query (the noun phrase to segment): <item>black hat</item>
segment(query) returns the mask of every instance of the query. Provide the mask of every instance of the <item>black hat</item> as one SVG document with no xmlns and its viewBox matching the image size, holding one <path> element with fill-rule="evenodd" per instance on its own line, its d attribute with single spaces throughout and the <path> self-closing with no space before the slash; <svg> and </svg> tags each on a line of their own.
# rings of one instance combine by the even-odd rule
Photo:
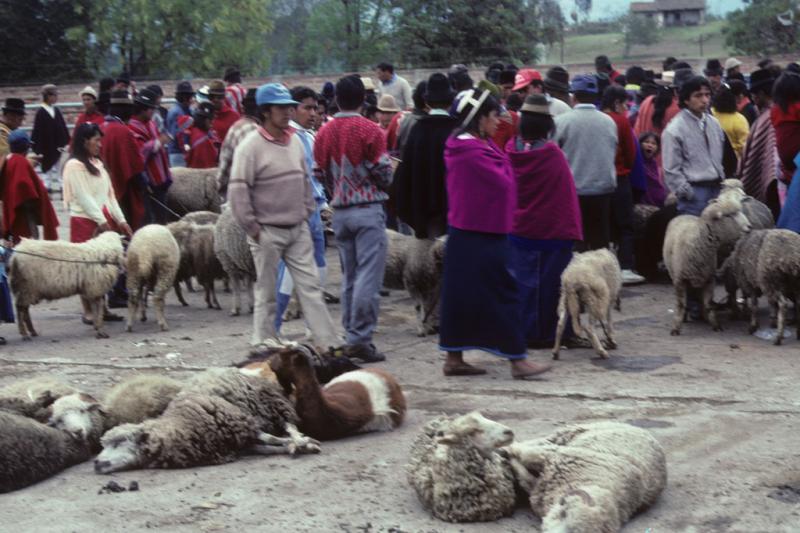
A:
<svg viewBox="0 0 800 533">
<path fill-rule="evenodd" d="M 596 68 L 609 68 L 612 66 L 610 61 L 608 57 L 605 55 L 600 55 L 595 58 L 594 62 Z"/>
<path fill-rule="evenodd" d="M 214 113 L 214 108 L 212 103 L 206 102 L 202 102 L 195 108 L 193 112 L 193 116 L 195 119 L 200 118 L 206 118 L 210 119 Z"/>
<path fill-rule="evenodd" d="M 454 99 L 454 93 L 447 77 L 441 73 L 434 73 L 428 79 L 424 97 L 427 102 L 437 104 L 449 104 Z"/>
<path fill-rule="evenodd" d="M 158 96 L 163 97 L 163 94 L 164 96 L 163 90 L 160 85 L 159 85 L 153 84 L 155 85 L 150 85 L 145 88 L 153 92 Z"/>
<path fill-rule="evenodd" d="M 134 100 L 134 102 L 140 105 L 150 108 L 156 108 L 158 95 L 153 91 L 147 88 L 145 88 L 138 92 Z"/>
<path fill-rule="evenodd" d="M 775 79 L 771 70 L 769 69 L 760 69 L 752 72 L 750 76 L 750 89 L 753 93 L 757 90 L 763 90 L 768 93 L 771 93 L 772 87 L 774 83 Z"/>
<path fill-rule="evenodd" d="M 673 86 L 680 90 L 681 86 L 686 82 L 698 76 L 689 68 L 678 68 L 674 71 Z"/>
<path fill-rule="evenodd" d="M 5 104 L 2 108 L 2 113 L 13 113 L 20 114 L 24 115 L 26 112 L 25 108 L 25 104 L 23 100 L 18 98 L 6 98 Z"/>
<path fill-rule="evenodd" d="M 130 74 L 127 72 L 123 72 L 117 77 L 116 82 L 119 83 L 123 83 L 127 85 L 130 85 L 131 80 L 130 78 Z"/>
<path fill-rule="evenodd" d="M 110 97 L 109 103 L 112 105 L 133 105 L 133 101 L 130 95 L 127 90 L 117 90 L 111 92 Z"/>
<path fill-rule="evenodd" d="M 241 74 L 240 70 L 236 67 L 227 67 L 224 73 L 223 80 L 227 82 L 235 82 L 241 79 Z"/>
<path fill-rule="evenodd" d="M 193 95 L 195 92 L 192 87 L 191 83 L 188 81 L 182 81 L 177 84 L 175 92 L 176 96 L 179 95 Z"/>
<path fill-rule="evenodd" d="M 498 84 L 501 85 L 510 84 L 514 85 L 515 81 L 516 72 L 512 70 L 504 70 L 500 72 L 498 79 Z"/>
<path fill-rule="evenodd" d="M 557 92 L 569 92 L 569 74 L 565 68 L 557 66 L 549 69 L 547 72 L 543 83 L 545 90 Z"/>
<path fill-rule="evenodd" d="M 723 73 L 723 67 L 718 59 L 709 59 L 706 64 L 706 66 L 703 73 L 707 76 L 712 75 L 716 75 L 721 76 Z"/>
</svg>

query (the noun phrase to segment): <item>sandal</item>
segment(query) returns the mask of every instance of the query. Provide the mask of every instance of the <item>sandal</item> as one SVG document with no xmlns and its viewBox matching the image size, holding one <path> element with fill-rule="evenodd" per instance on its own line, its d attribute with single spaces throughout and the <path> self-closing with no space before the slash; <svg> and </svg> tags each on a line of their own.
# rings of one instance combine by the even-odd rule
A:
<svg viewBox="0 0 800 533">
<path fill-rule="evenodd" d="M 479 368 L 464 362 L 459 364 L 451 365 L 444 364 L 443 369 L 443 374 L 446 376 L 466 376 L 483 375 L 487 373 L 486 369 Z"/>
</svg>

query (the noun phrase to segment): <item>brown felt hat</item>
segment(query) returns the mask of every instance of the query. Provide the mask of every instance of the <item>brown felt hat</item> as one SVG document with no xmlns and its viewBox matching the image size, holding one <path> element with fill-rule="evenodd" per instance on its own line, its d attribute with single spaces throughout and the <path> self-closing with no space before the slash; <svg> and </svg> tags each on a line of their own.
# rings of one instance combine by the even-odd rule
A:
<svg viewBox="0 0 800 533">
<path fill-rule="evenodd" d="M 208 96 L 224 96 L 226 87 L 225 88 L 225 83 L 221 80 L 212 80 L 208 85 Z"/>
</svg>

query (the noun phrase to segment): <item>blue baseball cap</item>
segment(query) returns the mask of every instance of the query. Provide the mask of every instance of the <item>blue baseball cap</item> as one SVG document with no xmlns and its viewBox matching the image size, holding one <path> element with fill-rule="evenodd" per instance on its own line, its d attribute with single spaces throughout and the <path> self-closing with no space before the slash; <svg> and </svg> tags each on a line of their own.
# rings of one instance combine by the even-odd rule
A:
<svg viewBox="0 0 800 533">
<path fill-rule="evenodd" d="M 278 83 L 269 83 L 261 86 L 257 89 L 255 97 L 257 105 L 299 105 L 299 102 L 292 99 L 288 89 L 284 86 Z"/>
<path fill-rule="evenodd" d="M 18 130 L 14 130 L 9 135 L 7 139 L 11 153 L 19 153 L 27 151 L 31 144 L 30 138 L 24 131 Z"/>
<path fill-rule="evenodd" d="M 589 74 L 582 74 L 574 77 L 570 85 L 570 92 L 581 92 L 595 94 L 599 93 L 598 86 L 596 77 Z"/>
</svg>

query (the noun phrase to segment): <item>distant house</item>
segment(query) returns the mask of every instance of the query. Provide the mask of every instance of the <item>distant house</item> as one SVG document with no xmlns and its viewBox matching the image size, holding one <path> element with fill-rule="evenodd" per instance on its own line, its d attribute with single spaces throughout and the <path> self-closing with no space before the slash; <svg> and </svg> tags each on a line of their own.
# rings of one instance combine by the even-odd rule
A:
<svg viewBox="0 0 800 533">
<path fill-rule="evenodd" d="M 679 26 L 702 25 L 705 21 L 705 14 L 706 4 L 705 0 L 657 0 L 648 2 L 632 2 L 630 8 L 633 13 L 644 16 L 651 20 L 659 27 L 666 26 Z"/>
</svg>

